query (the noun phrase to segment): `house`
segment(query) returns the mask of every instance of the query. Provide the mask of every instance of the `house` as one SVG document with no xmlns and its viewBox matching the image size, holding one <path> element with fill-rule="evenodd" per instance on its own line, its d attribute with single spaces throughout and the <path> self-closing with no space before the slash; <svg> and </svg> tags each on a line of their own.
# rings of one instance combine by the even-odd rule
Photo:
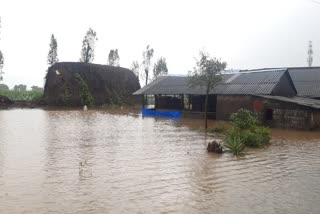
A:
<svg viewBox="0 0 320 214">
<path fill-rule="evenodd" d="M 289 73 L 292 79 L 294 84 L 297 91 L 297 96 L 306 97 L 312 98 L 320 100 L 320 67 L 306 67 L 304 68 L 288 68 Z"/>
<path fill-rule="evenodd" d="M 264 69 L 245 71 L 233 74 L 223 74 L 220 82 L 214 89 L 209 92 L 208 108 L 209 118 L 220 120 L 228 120 L 231 114 L 242 108 L 256 112 L 261 122 L 272 127 L 276 127 L 306 129 L 312 129 L 320 127 L 320 100 L 312 99 L 305 97 L 297 97 L 299 93 L 296 88 L 289 69 L 284 68 L 278 69 Z M 203 117 L 204 113 L 205 88 L 197 87 L 193 88 L 188 85 L 188 76 L 162 76 L 134 93 L 134 95 L 144 95 L 144 107 L 150 100 L 154 101 L 152 107 L 159 111 L 165 111 L 170 110 L 181 111 L 183 116 Z"/>
</svg>

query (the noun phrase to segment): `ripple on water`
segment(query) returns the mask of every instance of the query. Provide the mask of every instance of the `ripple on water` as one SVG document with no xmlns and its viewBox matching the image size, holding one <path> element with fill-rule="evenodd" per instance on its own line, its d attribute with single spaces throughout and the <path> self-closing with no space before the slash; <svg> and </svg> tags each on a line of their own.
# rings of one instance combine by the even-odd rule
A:
<svg viewBox="0 0 320 214">
<path fill-rule="evenodd" d="M 65 213 L 234 213 L 317 213 L 320 208 L 320 159 L 318 154 L 320 150 L 319 133 L 314 133 L 273 130 L 274 137 L 271 145 L 265 148 L 247 150 L 245 156 L 237 158 L 230 154 L 206 154 L 206 144 L 212 138 L 201 132 L 194 131 L 194 127 L 199 125 L 202 121 L 190 120 L 174 121 L 162 119 L 142 118 L 134 114 L 111 114 L 105 111 L 85 111 L 4 110 L 0 112 L 0 213 L 46 213 L 50 212 Z M 85 162 L 85 168 L 78 165 Z"/>
</svg>

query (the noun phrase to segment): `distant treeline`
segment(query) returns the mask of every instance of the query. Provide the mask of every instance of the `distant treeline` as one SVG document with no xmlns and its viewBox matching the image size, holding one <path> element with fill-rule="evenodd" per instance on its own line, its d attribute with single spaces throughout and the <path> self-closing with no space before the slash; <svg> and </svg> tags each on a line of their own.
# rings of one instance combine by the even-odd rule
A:
<svg viewBox="0 0 320 214">
<path fill-rule="evenodd" d="M 154 49 L 147 45 L 145 50 L 142 54 L 142 62 L 140 63 L 136 60 L 132 62 L 132 64 L 130 68 L 138 78 L 140 82 L 143 80 L 147 85 L 149 81 L 163 75 L 168 74 L 168 71 L 166 59 L 164 57 L 160 57 L 154 64 L 152 61 L 154 54 Z M 92 63 L 94 59 L 95 55 L 95 44 L 97 40 L 97 33 L 93 29 L 89 28 L 84 37 L 82 44 L 81 52 L 79 62 Z M 53 33 L 51 36 L 49 52 L 48 51 L 47 62 L 49 67 L 59 61 L 58 54 L 58 43 Z M 113 66 L 120 66 L 120 57 L 118 49 L 111 49 L 107 57 L 106 64 Z M 153 73 L 150 72 L 152 68 Z"/>
</svg>

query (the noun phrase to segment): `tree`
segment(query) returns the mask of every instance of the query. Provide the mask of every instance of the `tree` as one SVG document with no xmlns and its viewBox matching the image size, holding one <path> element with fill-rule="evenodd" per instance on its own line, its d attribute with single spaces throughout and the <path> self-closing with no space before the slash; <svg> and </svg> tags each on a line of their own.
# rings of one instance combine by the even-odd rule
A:
<svg viewBox="0 0 320 214">
<path fill-rule="evenodd" d="M 27 86 L 22 84 L 18 84 L 20 85 L 15 85 L 13 89 L 15 91 L 26 91 Z"/>
<path fill-rule="evenodd" d="M 42 92 L 45 90 L 41 87 L 36 86 L 32 86 L 31 89 L 32 91 L 37 92 Z"/>
<path fill-rule="evenodd" d="M 4 63 L 4 58 L 2 53 L 0 49 L 0 81 L 1 81 L 3 77 L 2 74 L 3 76 L 3 71 L 2 71 Z"/>
<path fill-rule="evenodd" d="M 311 67 L 313 62 L 313 52 L 312 45 L 312 41 L 309 41 L 309 46 L 307 54 L 308 53 L 307 63 L 308 61 L 308 66 Z"/>
<path fill-rule="evenodd" d="M 55 37 L 54 38 L 54 34 L 51 35 L 50 48 L 49 50 L 47 62 L 49 66 L 53 65 L 54 63 L 58 62 L 57 49 L 57 41 Z"/>
<path fill-rule="evenodd" d="M 0 91 L 8 91 L 9 89 L 9 87 L 5 84 L 0 84 Z"/>
<path fill-rule="evenodd" d="M 162 58 L 159 58 L 157 62 L 154 66 L 153 73 L 153 77 L 154 79 L 160 76 L 168 74 L 168 70 L 166 60 L 164 57 L 160 57 Z"/>
<path fill-rule="evenodd" d="M 3 55 L 0 49 L 0 81 L 4 80 L 3 79 L 3 71 L 2 68 L 3 70 L 4 59 Z M 0 29 L 1 27 L 1 16 L 0 18 Z"/>
<path fill-rule="evenodd" d="M 112 50 L 114 49 L 111 49 L 108 56 L 108 64 L 112 66 L 117 66 L 121 65 L 119 63 L 120 58 L 118 53 L 118 49 Z"/>
<path fill-rule="evenodd" d="M 146 86 L 148 84 L 149 76 L 149 72 L 151 64 L 151 60 L 153 56 L 154 52 L 154 50 L 148 45 L 147 44 L 146 51 L 143 52 L 143 61 L 142 63 L 144 70 L 143 78 L 145 79 Z"/>
<path fill-rule="evenodd" d="M 0 29 L 1 27 L 1 16 L 0 18 Z M 0 32 L 1 33 L 1 30 Z M 0 35 L 1 35 L 2 34 L 0 34 Z"/>
<path fill-rule="evenodd" d="M 133 61 L 131 67 L 131 69 L 135 75 L 138 79 L 139 81 L 139 73 L 140 67 L 138 62 L 137 61 Z"/>
<path fill-rule="evenodd" d="M 219 81 L 221 81 L 221 71 L 225 69 L 227 64 L 225 63 L 227 62 L 221 62 L 220 59 L 219 59 L 212 57 L 207 53 L 201 50 L 200 54 L 200 58 L 196 60 L 196 65 L 193 70 L 189 72 L 189 84 L 193 87 L 197 86 L 204 87 L 206 91 L 205 100 L 205 129 L 207 129 L 207 118 L 208 98 L 209 92 L 216 86 Z"/>
<path fill-rule="evenodd" d="M 81 53 L 80 62 L 90 63 L 91 62 L 94 60 L 94 56 L 95 42 L 96 41 L 98 40 L 96 34 L 97 33 L 90 28 L 89 29 L 86 34 L 83 40 Z"/>
</svg>

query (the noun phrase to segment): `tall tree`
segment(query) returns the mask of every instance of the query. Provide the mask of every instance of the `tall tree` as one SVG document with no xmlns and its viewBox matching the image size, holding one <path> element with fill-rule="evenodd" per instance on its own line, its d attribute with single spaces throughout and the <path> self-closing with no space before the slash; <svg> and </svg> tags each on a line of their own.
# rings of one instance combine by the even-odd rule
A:
<svg viewBox="0 0 320 214">
<path fill-rule="evenodd" d="M 4 80 L 3 79 L 3 72 L 4 58 L 2 53 L 0 49 L 0 81 Z M 0 29 L 1 27 L 1 16 L 0 18 Z"/>
<path fill-rule="evenodd" d="M 143 77 L 145 80 L 145 84 L 147 85 L 148 83 L 149 77 L 150 79 L 149 74 L 151 64 L 151 60 L 153 57 L 154 51 L 148 44 L 146 48 L 146 49 L 143 53 L 143 60 L 142 64 L 144 69 Z"/>
<path fill-rule="evenodd" d="M 160 57 L 157 62 L 158 63 L 155 63 L 153 71 L 153 77 L 154 79 L 160 76 L 168 74 L 168 70 L 166 60 L 164 57 Z"/>
<path fill-rule="evenodd" d="M 15 85 L 13 89 L 15 91 L 26 91 L 27 86 L 22 84 L 18 84 L 20 85 Z"/>
<path fill-rule="evenodd" d="M 312 41 L 309 41 L 309 46 L 307 54 L 308 53 L 307 63 L 308 61 L 308 66 L 311 67 L 313 62 L 313 52 L 312 45 Z"/>
<path fill-rule="evenodd" d="M 57 45 L 57 41 L 55 37 L 54 38 L 54 34 L 51 35 L 50 48 L 49 50 L 47 62 L 49 66 L 53 65 L 54 63 L 58 62 Z"/>
<path fill-rule="evenodd" d="M 118 53 L 118 49 L 112 50 L 114 49 L 111 49 L 108 56 L 108 64 L 112 66 L 117 66 L 121 65 L 119 64 L 120 58 Z"/>
<path fill-rule="evenodd" d="M 4 58 L 2 53 L 0 49 L 0 77 L 1 79 L 0 80 L 2 80 L 2 77 L 3 71 L 2 71 L 4 63 Z"/>
<path fill-rule="evenodd" d="M 89 29 L 86 34 L 83 40 L 81 53 L 80 62 L 84 62 L 89 63 L 93 61 L 94 59 L 94 55 L 95 43 L 98 39 L 97 40 L 96 32 L 89 28 Z"/>
<path fill-rule="evenodd" d="M 206 92 L 205 99 L 205 129 L 207 129 L 207 119 L 208 101 L 208 97 L 210 90 L 211 90 L 216 86 L 219 81 L 221 81 L 221 71 L 223 71 L 226 67 L 226 62 L 222 62 L 219 59 L 212 57 L 207 53 L 201 50 L 200 54 L 200 58 L 196 60 L 196 65 L 193 70 L 189 72 L 189 83 L 192 87 L 199 86 L 203 88 L 205 88 Z"/>
<path fill-rule="evenodd" d="M 1 28 L 1 16 L 0 18 L 0 30 Z M 1 36 L 1 30 L 0 32 L 0 36 Z M 2 37 L 0 37 L 0 38 L 1 38 Z"/>
<path fill-rule="evenodd" d="M 140 67 L 138 62 L 137 61 L 133 61 L 131 66 L 131 70 L 133 71 L 135 75 L 138 79 L 139 81 L 139 73 Z"/>
</svg>

